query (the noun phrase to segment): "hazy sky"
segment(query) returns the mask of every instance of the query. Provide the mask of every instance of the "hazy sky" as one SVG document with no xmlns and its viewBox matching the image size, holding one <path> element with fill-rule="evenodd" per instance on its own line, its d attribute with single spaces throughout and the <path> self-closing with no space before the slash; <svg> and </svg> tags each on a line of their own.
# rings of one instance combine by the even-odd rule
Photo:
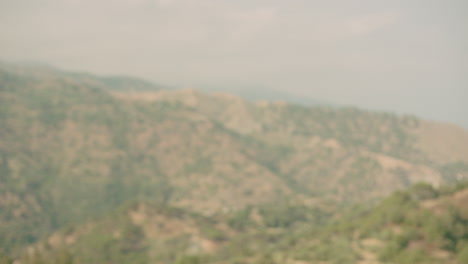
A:
<svg viewBox="0 0 468 264">
<path fill-rule="evenodd" d="M 468 128 L 468 0 L 341 0 L 314 1 L 310 0 L 60 0 L 0 0 L 0 58 L 7 60 L 41 61 L 66 69 L 88 71 L 101 74 L 123 74 L 139 76 L 161 83 L 191 87 L 237 84 L 249 86 L 264 86 L 325 101 L 414 114 L 427 118 L 456 122 Z"/>
</svg>

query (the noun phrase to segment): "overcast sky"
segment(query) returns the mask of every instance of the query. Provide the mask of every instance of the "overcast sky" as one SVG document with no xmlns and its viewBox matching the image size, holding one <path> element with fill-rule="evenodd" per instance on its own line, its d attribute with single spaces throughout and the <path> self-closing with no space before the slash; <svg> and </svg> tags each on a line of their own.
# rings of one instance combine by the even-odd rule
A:
<svg viewBox="0 0 468 264">
<path fill-rule="evenodd" d="M 85 71 L 101 74 L 122 74 L 139 76 L 165 84 L 188 87 L 239 85 L 268 87 L 333 103 L 356 105 L 361 107 L 415 114 L 426 118 L 455 122 L 468 128 L 468 0 L 341 0 L 314 1 L 310 0 L 71 0 L 0 0 L 0 59 L 18 61 L 39 61 L 66 69 Z"/>
</svg>

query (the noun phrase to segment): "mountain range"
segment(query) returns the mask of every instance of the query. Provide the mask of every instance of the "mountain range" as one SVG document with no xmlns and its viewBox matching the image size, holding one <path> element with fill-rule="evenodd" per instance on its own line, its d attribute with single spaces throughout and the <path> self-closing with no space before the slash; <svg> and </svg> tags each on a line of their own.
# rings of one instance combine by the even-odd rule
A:
<svg viewBox="0 0 468 264">
<path fill-rule="evenodd" d="M 191 89 L 176 90 L 131 77 L 103 77 L 85 73 L 66 72 L 47 67 L 1 64 L 0 70 L 0 247 L 4 251 L 6 263 L 14 258 L 23 263 L 201 263 L 365 263 L 417 261 L 421 263 L 453 263 L 467 255 L 468 246 L 465 194 L 462 183 L 468 179 L 468 131 L 456 125 L 434 122 L 417 118 L 355 108 L 324 105 L 306 106 L 276 101 L 250 101 L 227 93 L 205 93 Z M 434 220 L 435 235 L 429 238 L 418 219 L 427 213 L 449 215 L 450 220 Z M 406 235 L 407 228 L 413 236 L 401 245 L 397 237 Z M 423 256 L 432 247 L 438 249 L 439 255 Z M 431 193 L 428 197 L 414 197 L 414 192 Z M 447 235 L 450 245 L 436 239 Z M 332 252 L 345 252 L 336 259 Z M 459 230 L 445 225 L 455 223 Z M 313 240 L 315 235 L 324 241 Z M 367 222 L 365 229 L 359 222 Z M 424 241 L 415 245 L 410 241 Z"/>
</svg>

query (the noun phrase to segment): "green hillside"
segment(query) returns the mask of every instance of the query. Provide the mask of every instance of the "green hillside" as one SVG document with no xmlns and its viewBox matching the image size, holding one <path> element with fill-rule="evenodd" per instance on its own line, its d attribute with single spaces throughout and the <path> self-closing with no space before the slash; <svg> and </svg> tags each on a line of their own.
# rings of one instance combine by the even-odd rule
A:
<svg viewBox="0 0 468 264">
<path fill-rule="evenodd" d="M 228 94 L 204 94 L 191 90 L 171 91 L 138 79 L 122 77 L 99 77 L 88 74 L 68 73 L 46 68 L 0 64 L 0 248 L 13 259 L 24 255 L 27 247 L 54 240 L 54 233 L 62 240 L 69 234 L 78 239 L 62 250 L 53 245 L 40 251 L 64 258 L 71 254 L 84 263 L 146 263 L 150 260 L 165 263 L 192 261 L 220 263 L 228 257 L 237 256 L 244 262 L 282 258 L 275 255 L 273 248 L 285 243 L 286 230 L 299 230 L 309 222 L 318 227 L 356 203 L 373 204 L 392 192 L 419 182 L 428 182 L 435 185 L 452 184 L 468 178 L 468 132 L 456 126 L 431 122 L 412 117 L 370 112 L 353 108 L 307 107 L 273 102 L 248 102 Z M 182 259 L 186 248 L 193 244 L 194 236 L 199 240 L 201 256 Z M 163 227 L 154 229 L 155 218 L 175 226 L 179 233 Z M 145 210 L 141 223 L 132 218 L 132 211 Z M 104 247 L 110 252 L 98 256 L 88 250 Z"/>
<path fill-rule="evenodd" d="M 272 206 L 261 206 L 251 207 L 232 213 L 207 217 L 181 209 L 145 202 L 138 202 L 127 204 L 103 217 L 75 226 L 65 228 L 34 246 L 34 250 L 20 258 L 21 263 L 215 263 L 400 263 L 466 263 L 468 255 L 468 183 L 435 189 L 429 184 L 416 184 L 407 191 L 397 191 L 375 206 L 354 207 L 332 216 L 325 211 L 289 203 Z M 46 259 L 53 262 L 40 262 Z"/>
</svg>

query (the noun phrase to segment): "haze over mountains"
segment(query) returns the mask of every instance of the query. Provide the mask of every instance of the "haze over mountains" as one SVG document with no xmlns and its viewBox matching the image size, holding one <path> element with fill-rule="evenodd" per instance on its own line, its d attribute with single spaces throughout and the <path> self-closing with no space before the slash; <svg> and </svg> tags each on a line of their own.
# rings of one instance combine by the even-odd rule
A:
<svg viewBox="0 0 468 264">
<path fill-rule="evenodd" d="M 7 0 L 0 2 L 0 264 L 442 264 L 467 264 L 468 260 L 468 4 L 467 0 L 334 0 L 322 1 L 306 0 L 270 1 L 256 0 Z"/>
<path fill-rule="evenodd" d="M 468 41 L 468 6 L 465 0 L 440 1 L 436 0 L 347 0 L 311 1 L 297 0 L 282 1 L 244 0 L 235 1 L 227 0 L 38 0 L 31 4 L 29 0 L 0 1 L 0 57 L 7 60 L 48 62 L 57 67 L 77 71 L 89 71 L 101 74 L 125 74 L 179 87 L 232 86 L 261 86 L 299 96 L 342 105 L 354 105 L 369 109 L 416 115 L 427 119 L 456 123 L 468 129 L 466 102 L 468 98 L 468 55 L 466 48 Z"/>
<path fill-rule="evenodd" d="M 377 220 L 371 220 L 370 234 L 379 234 L 379 244 L 390 245 L 395 237 L 384 235 L 388 222 L 417 229 L 424 212 L 413 217 L 408 210 L 421 207 L 420 200 L 453 195 L 456 202 L 465 185 L 459 184 L 468 178 L 468 132 L 459 126 L 385 113 L 377 113 L 359 109 L 318 106 L 309 107 L 281 102 L 253 102 L 225 93 L 204 93 L 193 90 L 169 90 L 149 82 L 127 77 L 99 77 L 94 75 L 60 71 L 49 68 L 2 64 L 0 68 L 0 152 L 1 156 L 0 187 L 0 246 L 8 255 L 25 263 L 41 263 L 41 258 L 96 263 L 297 263 L 319 260 L 328 263 L 356 263 L 370 258 L 356 243 L 353 232 L 363 232 L 360 225 L 347 227 L 350 232 L 329 241 L 319 248 L 307 234 L 315 234 L 317 228 L 341 218 L 355 204 L 368 208 L 393 192 L 423 181 L 436 186 L 454 186 L 435 190 L 427 184 L 412 192 L 389 199 L 401 207 L 401 213 L 393 218 L 396 209 L 375 207 Z M 422 233 L 408 239 L 421 242 L 424 246 L 399 245 L 394 251 L 406 259 L 453 263 L 464 256 L 468 237 L 465 211 L 467 203 L 453 202 L 458 206 L 449 223 L 457 223 L 457 230 L 439 223 L 451 244 L 444 244 L 445 235 L 436 232 L 432 241 Z M 425 258 L 421 253 L 431 247 L 438 248 L 443 253 Z M 394 261 L 387 255 L 375 254 L 371 261 Z M 347 253 L 336 259 L 331 255 L 342 248 Z M 301 235 L 301 229 L 312 232 Z"/>
</svg>

